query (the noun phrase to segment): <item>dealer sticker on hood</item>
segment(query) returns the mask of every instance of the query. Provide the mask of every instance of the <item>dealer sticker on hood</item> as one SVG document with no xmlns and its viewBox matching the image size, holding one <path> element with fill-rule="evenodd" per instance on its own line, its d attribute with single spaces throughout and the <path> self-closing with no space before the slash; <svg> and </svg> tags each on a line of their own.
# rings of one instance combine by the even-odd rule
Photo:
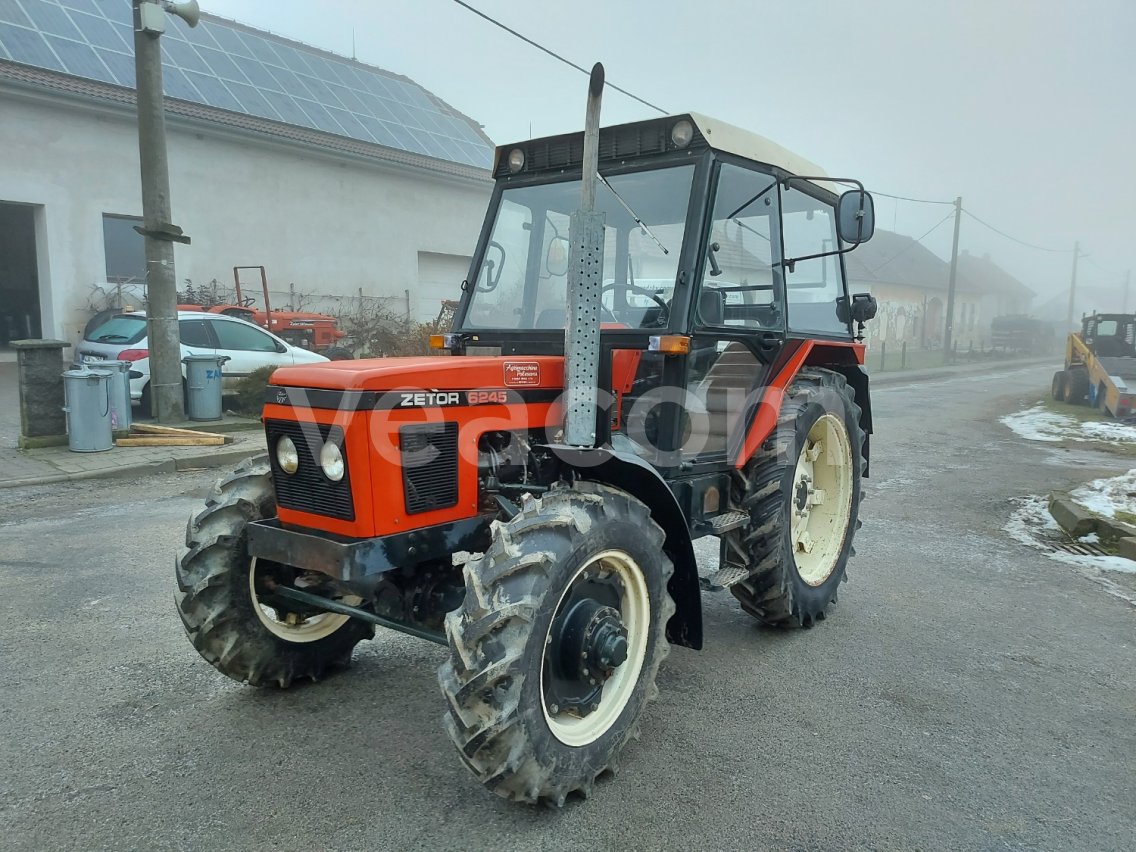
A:
<svg viewBox="0 0 1136 852">
<path fill-rule="evenodd" d="M 511 387 L 526 387 L 537 386 L 541 385 L 540 374 L 540 364 L 536 362 L 505 362 L 504 367 L 504 385 Z"/>
</svg>

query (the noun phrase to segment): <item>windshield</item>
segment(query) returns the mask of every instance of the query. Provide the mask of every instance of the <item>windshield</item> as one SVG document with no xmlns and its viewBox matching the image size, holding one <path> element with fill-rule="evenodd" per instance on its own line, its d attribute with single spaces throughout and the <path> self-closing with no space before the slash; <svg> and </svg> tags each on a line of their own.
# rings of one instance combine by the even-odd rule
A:
<svg viewBox="0 0 1136 852">
<path fill-rule="evenodd" d="M 566 322 L 569 220 L 580 202 L 580 180 L 505 189 L 462 327 L 511 329 L 564 328 Z M 603 322 L 630 328 L 665 328 L 684 235 L 694 165 L 681 166 L 605 176 L 610 187 L 598 181 L 596 191 L 596 211 L 605 214 Z"/>
</svg>

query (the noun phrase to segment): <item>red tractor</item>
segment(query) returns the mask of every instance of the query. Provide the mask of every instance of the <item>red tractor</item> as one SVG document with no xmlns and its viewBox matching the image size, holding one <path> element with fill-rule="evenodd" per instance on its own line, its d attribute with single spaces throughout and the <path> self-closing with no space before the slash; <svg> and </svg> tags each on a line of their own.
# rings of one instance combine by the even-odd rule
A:
<svg viewBox="0 0 1136 852">
<path fill-rule="evenodd" d="M 451 357 L 390 358 L 277 369 L 262 412 L 269 451 L 226 476 L 188 527 L 188 549 L 177 563 L 178 609 L 194 648 L 223 674 L 251 685 L 281 688 L 347 664 L 355 645 L 381 626 L 444 645 L 450 653 L 438 671 L 444 725 L 466 766 L 491 790 L 514 801 L 563 803 L 571 793 L 588 794 L 634 734 L 671 644 L 702 648 L 702 596 L 727 590 L 757 622 L 782 628 L 814 626 L 834 605 L 853 547 L 872 422 L 861 330 L 876 308 L 870 295 L 847 293 L 842 255 L 873 235 L 872 197 L 855 181 L 836 180 L 765 139 L 692 113 L 598 129 L 602 69 L 594 71 L 585 131 L 500 147 L 494 164 L 495 188 L 451 331 L 431 341 Z M 720 564 L 699 566 L 691 543 L 704 535 L 720 541 Z"/>
<path fill-rule="evenodd" d="M 201 310 L 234 316 L 256 324 L 272 332 L 292 345 L 319 352 L 332 360 L 348 360 L 353 357 L 350 351 L 340 344 L 346 333 L 338 328 L 336 317 L 313 312 L 282 310 L 271 306 L 265 266 L 234 266 L 235 304 L 225 304 L 208 307 L 186 304 L 178 305 L 179 310 Z M 257 305 L 255 297 L 247 296 L 242 292 L 241 270 L 258 270 L 264 307 Z"/>
</svg>

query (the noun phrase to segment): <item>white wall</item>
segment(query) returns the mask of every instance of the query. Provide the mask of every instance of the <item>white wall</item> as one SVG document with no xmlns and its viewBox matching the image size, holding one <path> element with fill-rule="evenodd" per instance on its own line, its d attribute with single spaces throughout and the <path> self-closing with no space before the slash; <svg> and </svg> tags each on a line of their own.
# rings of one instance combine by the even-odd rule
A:
<svg viewBox="0 0 1136 852">
<path fill-rule="evenodd" d="M 383 296 L 405 309 L 409 289 L 411 314 L 433 312 L 418 304 L 419 251 L 468 257 L 473 251 L 492 182 L 442 176 L 383 164 L 362 163 L 249 138 L 228 137 L 210 128 L 171 123 L 168 128 L 173 220 L 193 239 L 190 246 L 175 246 L 178 286 L 188 277 L 198 286 L 215 278 L 230 283 L 233 265 L 266 265 L 272 290 L 285 292 L 293 282 L 298 292 Z M 40 205 L 38 224 L 43 333 L 74 341 L 85 321 L 92 285 L 105 280 L 102 214 L 141 215 L 136 129 L 130 117 L 61 103 L 25 101 L 0 93 L 0 200 Z"/>
</svg>

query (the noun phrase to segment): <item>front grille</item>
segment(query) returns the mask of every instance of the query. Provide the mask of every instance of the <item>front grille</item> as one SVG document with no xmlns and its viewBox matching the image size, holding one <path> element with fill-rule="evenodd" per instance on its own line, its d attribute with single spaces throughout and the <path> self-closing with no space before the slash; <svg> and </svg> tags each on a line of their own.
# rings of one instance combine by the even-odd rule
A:
<svg viewBox="0 0 1136 852">
<path fill-rule="evenodd" d="M 342 428 L 313 423 L 302 424 L 290 421 L 268 420 L 266 424 L 267 442 L 274 486 L 278 505 L 285 508 L 350 521 L 355 520 L 355 515 L 350 484 L 350 469 L 346 462 L 346 451 L 343 446 L 344 435 Z M 336 442 L 344 453 L 345 471 L 342 480 L 334 483 L 323 474 L 318 461 L 320 449 L 328 441 Z M 280 470 L 276 456 L 276 444 L 282 436 L 290 437 L 298 449 L 299 467 L 293 475 Z M 318 433 L 319 443 L 313 441 Z M 309 435 L 314 445 L 309 446 Z"/>
<path fill-rule="evenodd" d="M 458 472 L 457 423 L 449 422 L 402 426 L 399 431 L 406 511 L 411 514 L 455 506 L 458 499 Z"/>
</svg>

